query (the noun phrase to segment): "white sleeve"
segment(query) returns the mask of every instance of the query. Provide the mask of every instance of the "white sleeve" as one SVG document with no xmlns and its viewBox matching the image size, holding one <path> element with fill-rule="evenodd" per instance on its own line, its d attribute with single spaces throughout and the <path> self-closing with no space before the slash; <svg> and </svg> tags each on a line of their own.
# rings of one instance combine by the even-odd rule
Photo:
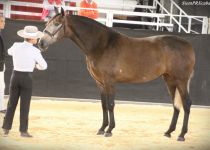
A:
<svg viewBox="0 0 210 150">
<path fill-rule="evenodd" d="M 47 64 L 43 57 L 42 58 L 41 52 L 37 52 L 36 55 L 35 62 L 36 60 L 36 68 L 40 70 L 44 70 L 47 69 Z"/>
<path fill-rule="evenodd" d="M 15 48 L 15 42 L 8 50 L 8 55 L 11 55 L 12 57 L 13 53 L 13 52 Z"/>
</svg>

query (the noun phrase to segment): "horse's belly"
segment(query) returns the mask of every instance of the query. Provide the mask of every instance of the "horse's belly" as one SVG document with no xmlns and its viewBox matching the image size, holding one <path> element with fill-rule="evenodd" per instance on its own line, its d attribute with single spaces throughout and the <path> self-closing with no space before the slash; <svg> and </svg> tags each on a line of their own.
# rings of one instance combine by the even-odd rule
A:
<svg viewBox="0 0 210 150">
<path fill-rule="evenodd" d="M 154 67 L 148 67 L 148 69 L 142 70 L 141 68 L 137 68 L 132 70 L 128 69 L 122 70 L 124 69 L 119 69 L 116 74 L 115 77 L 116 77 L 116 81 L 118 82 L 122 82 L 137 83 L 142 83 L 150 81 L 155 79 L 162 75 L 165 71 L 165 68 L 163 67 L 158 67 L 152 68 Z"/>
<path fill-rule="evenodd" d="M 158 75 L 150 77 L 152 76 L 147 77 L 149 76 L 139 76 L 133 77 L 123 76 L 119 76 L 116 80 L 117 82 L 122 83 L 141 83 L 148 82 L 157 78 L 162 74 L 160 74 Z"/>
</svg>

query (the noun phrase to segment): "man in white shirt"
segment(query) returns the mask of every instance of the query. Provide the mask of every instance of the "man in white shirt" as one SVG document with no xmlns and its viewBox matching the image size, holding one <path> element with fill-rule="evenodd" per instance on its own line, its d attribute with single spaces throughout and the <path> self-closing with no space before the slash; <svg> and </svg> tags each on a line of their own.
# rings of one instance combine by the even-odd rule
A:
<svg viewBox="0 0 210 150">
<path fill-rule="evenodd" d="M 18 100 L 20 97 L 20 126 L 19 130 L 21 134 L 22 137 L 32 137 L 28 132 L 28 117 L 32 92 L 32 73 L 35 67 L 36 68 L 40 70 L 44 70 L 47 69 L 47 64 L 45 60 L 43 58 L 39 49 L 32 45 L 37 44 L 37 39 L 42 37 L 43 33 L 39 31 L 38 31 L 37 27 L 33 26 L 27 26 L 22 30 L 18 31 L 17 34 L 25 39 L 24 42 L 15 42 L 12 47 L 8 49 L 8 54 L 12 56 L 13 60 L 13 65 L 14 67 L 10 82 L 9 95 L 9 99 L 6 114 L 4 118 L 3 127 L 2 125 L 4 136 L 7 136 L 9 133 L 10 128 L 11 130 L 14 115 Z"/>
</svg>

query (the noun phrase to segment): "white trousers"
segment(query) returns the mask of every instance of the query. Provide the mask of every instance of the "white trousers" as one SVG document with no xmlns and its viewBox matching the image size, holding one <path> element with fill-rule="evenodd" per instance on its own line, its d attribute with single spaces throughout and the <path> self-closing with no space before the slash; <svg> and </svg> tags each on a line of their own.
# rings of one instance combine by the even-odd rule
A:
<svg viewBox="0 0 210 150">
<path fill-rule="evenodd" d="M 0 71 L 0 110 L 2 110 L 6 109 L 5 105 L 4 96 L 5 85 L 4 78 L 4 71 Z"/>
</svg>

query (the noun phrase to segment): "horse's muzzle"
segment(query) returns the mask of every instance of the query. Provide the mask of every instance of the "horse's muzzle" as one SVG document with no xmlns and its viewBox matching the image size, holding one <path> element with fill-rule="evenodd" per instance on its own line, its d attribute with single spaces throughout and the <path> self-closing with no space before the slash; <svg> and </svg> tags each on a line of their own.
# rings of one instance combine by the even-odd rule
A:
<svg viewBox="0 0 210 150">
<path fill-rule="evenodd" d="M 41 51 L 46 51 L 47 50 L 49 45 L 43 40 L 41 38 L 38 43 L 38 46 Z"/>
</svg>

